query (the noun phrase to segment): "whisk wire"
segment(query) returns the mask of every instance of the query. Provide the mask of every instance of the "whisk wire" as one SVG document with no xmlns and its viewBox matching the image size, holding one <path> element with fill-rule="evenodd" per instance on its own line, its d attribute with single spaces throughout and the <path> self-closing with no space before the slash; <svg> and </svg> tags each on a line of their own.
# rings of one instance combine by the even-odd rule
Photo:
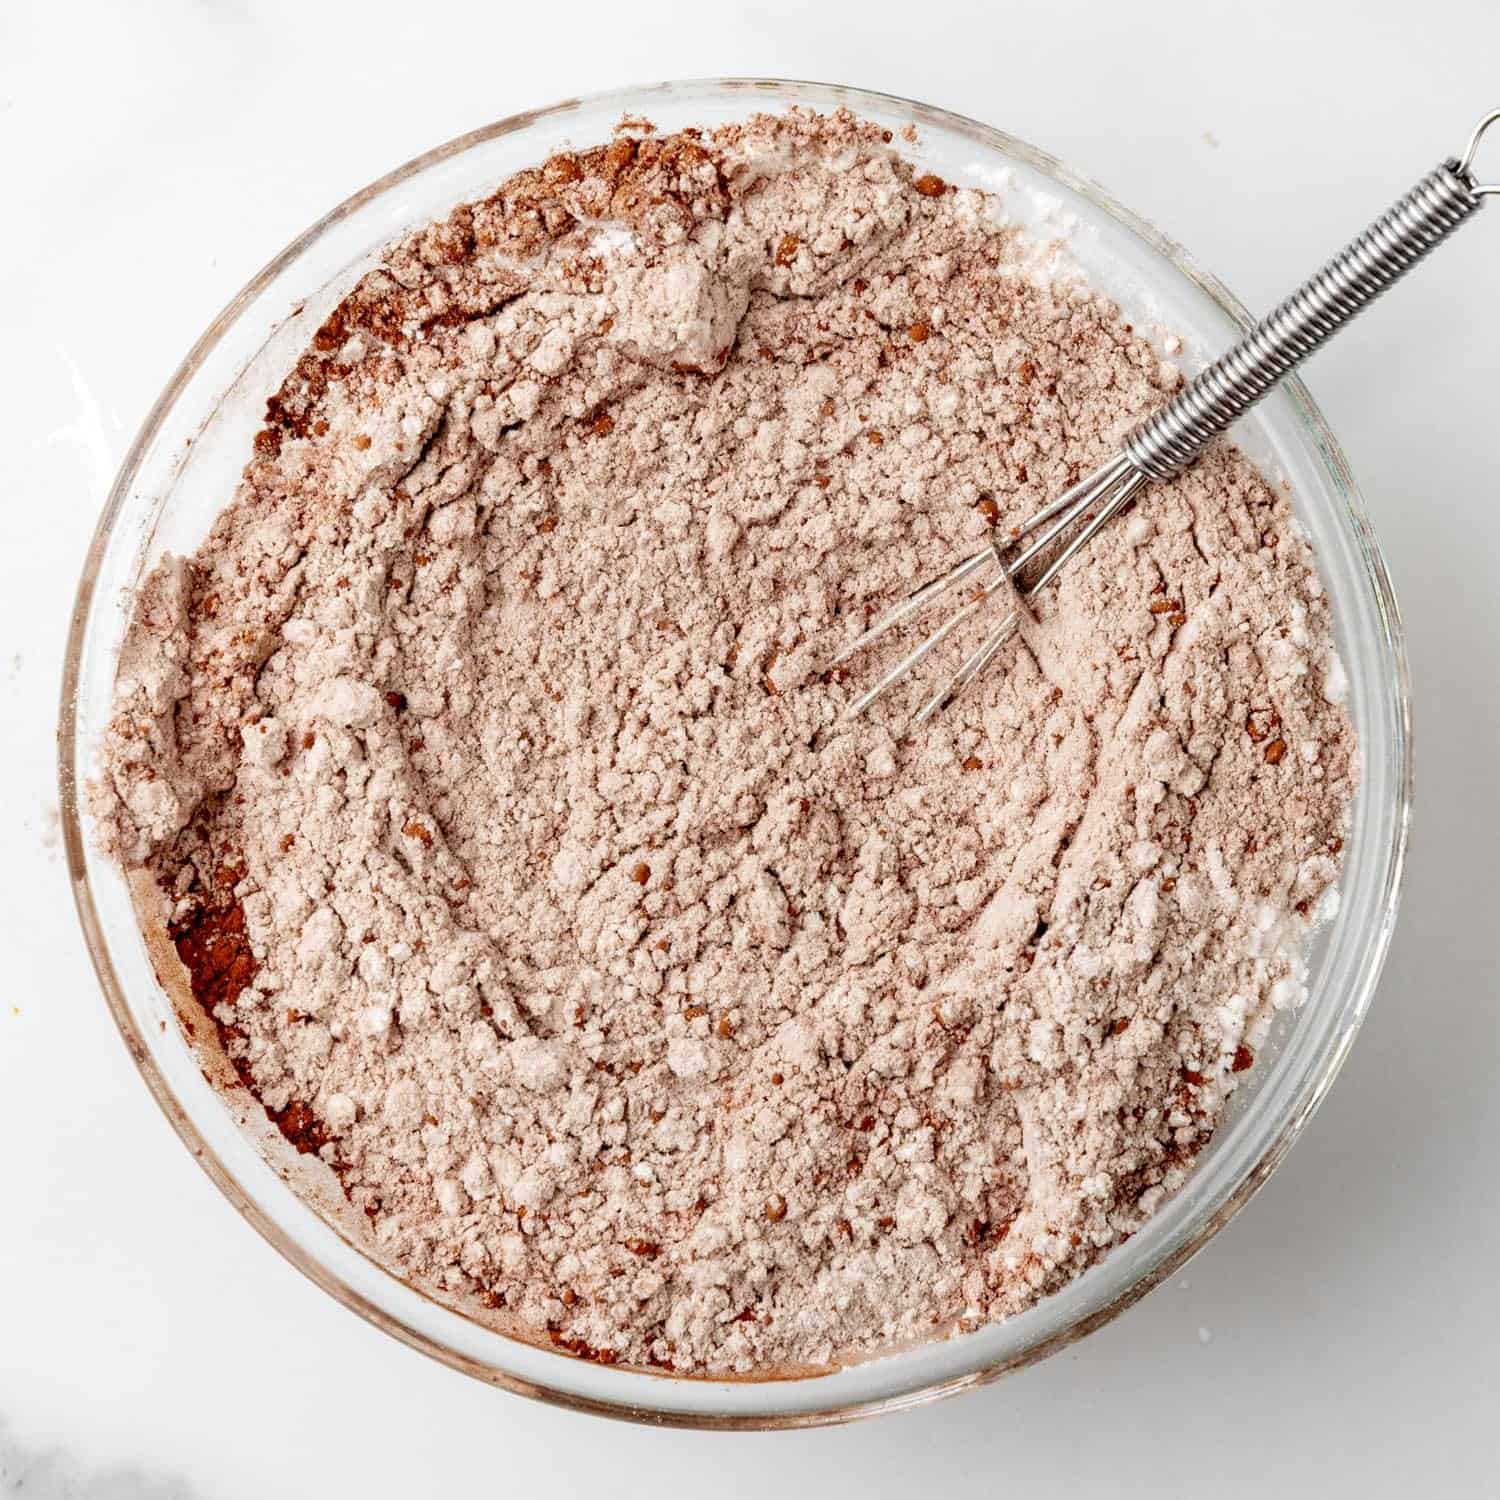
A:
<svg viewBox="0 0 1500 1500">
<path fill-rule="evenodd" d="M 1021 612 L 1012 608 L 985 640 L 961 665 L 948 682 L 919 709 L 908 727 L 908 731 L 919 728 L 952 704 L 987 667 L 1019 626 Z M 1105 499 L 1087 523 L 1064 547 L 1035 581 L 1020 594 L 1028 605 L 1078 551 L 1085 547 L 1105 524 L 1122 509 L 1146 481 L 1145 476 L 1133 471 L 1117 476 L 1113 482 L 1116 487 Z M 1010 570 L 1013 577 L 1019 563 Z M 1074 522 L 1081 512 L 1071 517 Z"/>
<path fill-rule="evenodd" d="M 992 547 L 987 546 L 964 560 L 948 572 L 919 589 L 876 621 L 832 658 L 829 666 L 838 666 L 893 629 L 984 567 L 997 559 Z"/>
<path fill-rule="evenodd" d="M 1012 545 L 1039 529 L 1041 533 L 1010 562 L 999 542 L 992 542 L 888 611 L 833 659 L 836 666 L 877 641 L 988 566 L 999 570 L 974 596 L 886 671 L 845 709 L 844 718 L 858 717 L 984 607 L 995 594 L 1011 582 L 1092 511 L 1094 517 L 1022 595 L 1028 602 L 1125 502 L 1145 480 L 1121 453 L 1091 473 L 1008 535 Z M 920 709 L 907 729 L 918 728 L 954 700 L 989 664 L 1019 624 L 1019 612 L 1013 608 L 960 668 Z"/>
<path fill-rule="evenodd" d="M 978 597 L 966 604 L 883 674 L 866 692 L 851 702 L 843 717 L 851 718 L 860 715 L 897 681 L 904 677 L 956 630 L 979 611 L 1009 576 L 1002 570 L 1001 576 L 984 586 Z"/>
<path fill-rule="evenodd" d="M 1009 565 L 1011 573 L 1025 567 L 1098 500 L 1110 484 L 1130 470 L 1129 459 L 1121 453 L 1091 473 L 1008 535 L 1012 544 L 1058 518 L 1050 528 Z M 1005 568 L 1004 552 L 994 540 L 939 577 L 920 588 L 883 615 L 833 657 L 829 666 L 838 666 L 926 608 L 930 604 L 992 563 Z"/>
</svg>

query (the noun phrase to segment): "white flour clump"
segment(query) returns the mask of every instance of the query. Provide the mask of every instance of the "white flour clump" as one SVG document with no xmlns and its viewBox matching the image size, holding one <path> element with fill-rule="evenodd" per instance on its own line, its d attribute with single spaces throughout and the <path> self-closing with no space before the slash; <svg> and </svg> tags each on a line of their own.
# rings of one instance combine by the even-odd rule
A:
<svg viewBox="0 0 1500 1500">
<path fill-rule="evenodd" d="M 704 1374 L 814 1367 L 1006 1315 L 1065 1283 L 1135 1230 L 1187 1173 L 1277 1007 L 1296 1003 L 1306 930 L 1332 896 L 1355 758 L 1325 598 L 1285 500 L 1227 445 L 1146 497 L 1063 574 L 1009 660 L 912 743 L 891 735 L 944 663 L 859 723 L 838 719 L 860 682 L 825 664 L 869 616 L 1077 479 L 1177 378 L 1110 303 L 1076 280 L 1056 282 L 978 197 L 912 171 L 878 130 L 844 116 L 793 115 L 561 156 L 399 243 L 331 316 L 274 400 L 240 489 L 193 560 L 163 563 L 138 598 L 95 807 L 104 844 L 153 874 L 174 904 L 170 934 L 238 1072 L 291 1140 L 326 1160 L 368 1222 L 372 1249 L 404 1275 L 583 1356 Z"/>
</svg>

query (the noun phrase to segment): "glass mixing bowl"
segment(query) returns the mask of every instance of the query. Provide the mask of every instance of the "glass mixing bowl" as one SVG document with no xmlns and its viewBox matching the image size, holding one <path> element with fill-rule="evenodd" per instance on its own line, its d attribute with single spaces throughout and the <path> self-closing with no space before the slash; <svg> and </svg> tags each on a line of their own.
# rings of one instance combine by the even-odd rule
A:
<svg viewBox="0 0 1500 1500">
<path fill-rule="evenodd" d="M 337 1300 L 414 1347 L 500 1387 L 574 1408 L 659 1423 L 706 1427 L 799 1426 L 900 1409 L 976 1386 L 1044 1357 L 1111 1319 L 1182 1264 L 1235 1214 L 1277 1166 L 1336 1076 L 1369 1003 L 1392 933 L 1406 843 L 1411 791 L 1408 674 L 1402 632 L 1389 580 L 1343 455 L 1303 386 L 1289 380 L 1237 428 L 1236 438 L 1269 473 L 1286 477 L 1331 598 L 1363 758 L 1339 911 L 1314 944 L 1306 1004 L 1283 1020 L 1187 1183 L 1138 1234 L 1065 1289 L 1009 1321 L 808 1379 L 728 1382 L 678 1379 L 603 1367 L 501 1334 L 404 1284 L 367 1258 L 341 1204 L 288 1186 L 299 1165 L 260 1113 L 210 1083 L 156 973 L 126 878 L 90 846 L 79 801 L 105 721 L 132 588 L 164 550 L 191 552 L 232 490 L 270 394 L 323 318 L 390 239 L 562 148 L 605 141 L 622 115 L 647 116 L 663 130 L 720 123 L 761 109 L 846 106 L 896 132 L 914 123 L 919 140 L 898 147 L 945 180 L 1002 191 L 1013 216 L 1047 237 L 1067 236 L 1069 252 L 1139 323 L 1178 331 L 1191 359 L 1224 349 L 1249 322 L 1238 303 L 1169 239 L 1045 153 L 987 126 L 926 105 L 843 87 L 759 80 L 668 83 L 571 101 L 489 125 L 423 154 L 342 203 L 279 254 L 210 325 L 154 404 L 115 481 L 83 568 L 66 656 L 60 715 L 60 782 L 66 849 L 80 920 L 106 1000 L 147 1085 L 205 1171 L 261 1235 Z"/>
</svg>

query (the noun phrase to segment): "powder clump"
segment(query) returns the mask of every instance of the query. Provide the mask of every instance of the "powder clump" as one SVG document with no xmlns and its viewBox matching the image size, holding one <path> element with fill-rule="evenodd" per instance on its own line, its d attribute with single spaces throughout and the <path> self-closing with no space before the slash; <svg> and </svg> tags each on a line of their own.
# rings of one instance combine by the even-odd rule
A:
<svg viewBox="0 0 1500 1500">
<path fill-rule="evenodd" d="M 1113 304 L 1078 280 L 1036 274 L 1036 252 L 983 195 L 914 173 L 873 126 L 796 112 L 559 156 L 396 244 L 326 321 L 272 402 L 241 485 L 194 558 L 161 563 L 137 598 L 94 805 L 100 840 L 128 865 L 148 867 L 172 902 L 170 933 L 240 1075 L 295 1145 L 324 1159 L 368 1222 L 371 1252 L 409 1278 L 583 1357 L 699 1374 L 817 1367 L 1010 1314 L 1058 1288 L 1135 1231 L 1189 1171 L 1279 1009 L 1297 1002 L 1307 931 L 1333 897 L 1355 760 L 1325 596 L 1286 499 L 1227 444 L 1139 500 L 1043 596 L 1009 659 L 912 743 L 892 735 L 946 662 L 852 725 L 838 717 L 876 661 L 826 667 L 868 618 L 1101 463 L 1178 377 Z"/>
</svg>

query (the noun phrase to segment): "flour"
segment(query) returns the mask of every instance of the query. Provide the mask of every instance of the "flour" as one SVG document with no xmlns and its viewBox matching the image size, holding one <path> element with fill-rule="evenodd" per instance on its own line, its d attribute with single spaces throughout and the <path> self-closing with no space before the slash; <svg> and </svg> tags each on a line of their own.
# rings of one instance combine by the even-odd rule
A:
<svg viewBox="0 0 1500 1500">
<path fill-rule="evenodd" d="M 175 903 L 171 932 L 241 1074 L 291 1139 L 333 1166 L 387 1264 L 589 1357 L 703 1374 L 817 1367 L 1013 1313 L 1065 1283 L 1138 1228 L 1188 1172 L 1277 1008 L 1297 1002 L 1306 934 L 1335 883 L 1355 757 L 1323 591 L 1285 500 L 1228 445 L 1146 494 L 1044 593 L 1011 654 L 913 742 L 892 735 L 952 660 L 938 660 L 863 721 L 838 719 L 878 660 L 826 668 L 869 617 L 1099 464 L 1178 377 L 1086 284 L 1039 274 L 1035 249 L 971 193 L 912 173 L 879 132 L 846 116 L 793 115 L 559 157 L 396 245 L 323 327 L 272 404 L 242 485 L 194 559 L 163 562 L 140 591 L 94 805 L 101 841 L 129 865 L 147 864 Z"/>
</svg>

